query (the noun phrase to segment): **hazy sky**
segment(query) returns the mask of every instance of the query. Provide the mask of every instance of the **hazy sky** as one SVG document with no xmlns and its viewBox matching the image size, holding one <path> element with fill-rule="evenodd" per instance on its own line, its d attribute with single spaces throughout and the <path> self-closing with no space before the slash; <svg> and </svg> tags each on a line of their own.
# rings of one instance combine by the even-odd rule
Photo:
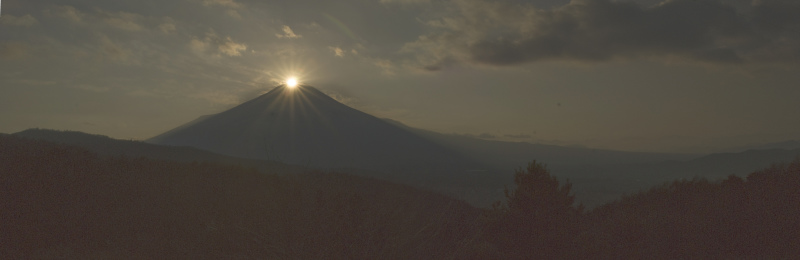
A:
<svg viewBox="0 0 800 260">
<path fill-rule="evenodd" d="M 702 152 L 733 146 L 800 138 L 800 2 L 795 0 L 673 0 L 663 1 L 553 0 L 503 1 L 465 0 L 341 0 L 337 1 L 197 0 L 4 0 L 0 20 L 0 132 L 11 133 L 34 127 L 81 131 L 127 139 L 145 139 L 206 114 L 219 112 L 261 94 L 293 75 L 359 110 L 404 122 L 410 126 L 448 133 L 471 134 L 488 138 L 639 151 L 679 151 Z"/>
</svg>

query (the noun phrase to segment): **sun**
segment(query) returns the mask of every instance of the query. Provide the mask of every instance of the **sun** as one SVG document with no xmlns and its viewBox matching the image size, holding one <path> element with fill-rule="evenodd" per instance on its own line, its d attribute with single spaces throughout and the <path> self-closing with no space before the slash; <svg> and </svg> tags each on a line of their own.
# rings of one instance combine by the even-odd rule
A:
<svg viewBox="0 0 800 260">
<path fill-rule="evenodd" d="M 291 88 L 295 88 L 298 84 L 298 82 L 296 78 L 295 77 L 291 77 L 286 80 L 286 85 Z"/>
</svg>

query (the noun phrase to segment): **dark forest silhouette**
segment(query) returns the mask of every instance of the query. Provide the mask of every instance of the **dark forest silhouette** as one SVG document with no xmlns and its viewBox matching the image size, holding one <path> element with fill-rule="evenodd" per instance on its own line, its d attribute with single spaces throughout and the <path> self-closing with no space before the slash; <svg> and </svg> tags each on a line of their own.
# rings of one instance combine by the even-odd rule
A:
<svg viewBox="0 0 800 260">
<path fill-rule="evenodd" d="M 515 186 L 508 188 L 506 201 L 497 203 L 493 209 L 479 209 L 459 200 L 408 186 L 339 173 L 284 174 L 219 163 L 187 162 L 99 155 L 77 147 L 4 135 L 0 142 L 0 255 L 13 258 L 123 258 L 146 259 L 158 258 L 381 259 L 790 259 L 800 253 L 800 172 L 800 159 L 752 173 L 745 178 L 733 176 L 721 181 L 710 181 L 703 179 L 679 180 L 623 197 L 616 201 L 588 211 L 575 204 L 570 182 L 561 184 L 543 164 L 535 162 L 515 173 Z"/>
</svg>

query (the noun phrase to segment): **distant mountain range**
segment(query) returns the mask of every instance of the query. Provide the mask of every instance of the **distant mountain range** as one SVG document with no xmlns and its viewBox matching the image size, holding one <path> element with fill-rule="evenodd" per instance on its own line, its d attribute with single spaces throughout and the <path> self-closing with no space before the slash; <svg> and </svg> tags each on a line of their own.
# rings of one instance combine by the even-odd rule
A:
<svg viewBox="0 0 800 260">
<path fill-rule="evenodd" d="M 134 158 L 143 157 L 154 159 L 183 162 L 209 162 L 238 165 L 250 168 L 254 168 L 266 172 L 280 172 L 288 174 L 307 171 L 309 168 L 284 163 L 275 161 L 241 158 L 217 154 L 207 151 L 191 147 L 183 147 L 156 145 L 140 141 L 120 140 L 101 135 L 90 134 L 74 131 L 62 131 L 42 129 L 29 129 L 13 134 L 15 136 L 77 146 L 104 156 L 122 156 Z"/>
<path fill-rule="evenodd" d="M 204 116 L 146 141 L 127 141 L 77 132 L 30 129 L 13 135 L 80 146 L 103 155 L 116 155 L 180 161 L 207 161 L 240 165 L 271 172 L 296 173 L 313 168 L 334 170 L 410 184 L 446 193 L 483 206 L 502 198 L 502 187 L 510 184 L 514 170 L 534 160 L 547 164 L 553 175 L 573 181 L 578 199 L 590 207 L 619 198 L 623 193 L 630 193 L 679 178 L 705 177 L 713 180 L 732 175 L 742 176 L 775 163 L 789 161 L 800 156 L 795 140 L 740 152 L 703 155 L 629 152 L 515 142 L 493 141 L 464 136 L 443 134 L 410 127 L 389 119 L 380 119 L 339 103 L 313 87 L 303 86 L 293 89 L 280 86 L 265 94 L 219 114 Z"/>
<path fill-rule="evenodd" d="M 735 147 L 723 150 L 724 152 L 733 153 L 739 152 L 743 152 L 749 150 L 758 150 L 781 149 L 788 149 L 786 150 L 800 149 L 800 141 L 796 140 L 790 140 L 786 141 L 776 142 L 760 144 L 744 146 Z"/>
<path fill-rule="evenodd" d="M 593 165 L 604 165 L 627 164 L 646 163 L 668 161 L 683 161 L 697 158 L 699 155 L 689 154 L 659 153 L 631 152 L 551 145 L 535 144 L 524 142 L 515 142 L 488 140 L 461 135 L 451 134 L 444 134 L 416 128 L 409 127 L 399 122 L 389 119 L 383 119 L 391 123 L 451 149 L 464 153 L 470 157 L 503 170 L 512 170 L 526 165 L 533 160 L 546 163 L 550 165 L 574 165 L 578 164 Z"/>
</svg>

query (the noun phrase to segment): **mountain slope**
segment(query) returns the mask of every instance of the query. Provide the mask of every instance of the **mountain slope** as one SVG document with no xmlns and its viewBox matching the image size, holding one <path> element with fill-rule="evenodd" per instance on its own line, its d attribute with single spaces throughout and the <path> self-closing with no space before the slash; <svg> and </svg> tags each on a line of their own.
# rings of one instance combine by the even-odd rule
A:
<svg viewBox="0 0 800 260">
<path fill-rule="evenodd" d="M 749 150 L 758 150 L 781 149 L 785 149 L 789 150 L 796 149 L 800 149 L 800 141 L 796 140 L 787 140 L 787 141 L 768 143 L 754 145 L 734 147 L 725 150 L 725 152 L 731 153 L 742 152 Z"/>
<path fill-rule="evenodd" d="M 199 119 L 147 140 L 151 143 L 178 146 L 189 146 L 227 155 L 247 158 L 279 160 L 283 162 L 319 168 L 361 168 L 402 173 L 413 172 L 464 173 L 470 170 L 482 170 L 482 166 L 453 151 L 401 128 L 342 104 L 310 86 L 300 86 L 295 89 L 279 86 L 265 94 L 226 111 Z"/>
<path fill-rule="evenodd" d="M 143 157 L 152 159 L 185 162 L 207 162 L 231 164 L 257 169 L 265 172 L 298 173 L 310 170 L 303 167 L 273 161 L 241 158 L 221 155 L 191 147 L 174 147 L 158 145 L 138 141 L 114 139 L 106 136 L 73 131 L 63 131 L 44 129 L 28 129 L 23 131 L 12 134 L 12 136 L 58 143 L 76 146 L 83 148 L 103 156 L 121 156 L 133 158 Z"/>
<path fill-rule="evenodd" d="M 399 122 L 388 119 L 383 119 L 389 122 L 449 148 L 459 151 L 473 158 L 478 159 L 487 164 L 507 170 L 523 166 L 534 159 L 552 165 L 602 165 L 648 163 L 667 161 L 682 161 L 694 159 L 698 155 L 661 153 L 631 152 L 562 146 L 525 143 L 527 142 L 512 142 L 487 140 L 452 134 L 444 134 L 406 126 Z"/>
</svg>

